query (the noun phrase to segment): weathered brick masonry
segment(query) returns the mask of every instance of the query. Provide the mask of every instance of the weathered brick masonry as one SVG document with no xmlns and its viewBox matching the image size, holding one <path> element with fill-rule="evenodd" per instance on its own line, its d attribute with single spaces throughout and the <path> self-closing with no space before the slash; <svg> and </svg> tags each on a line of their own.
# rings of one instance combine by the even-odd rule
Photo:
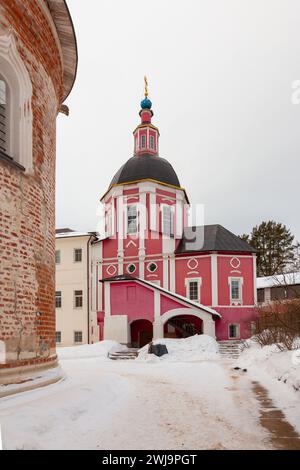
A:
<svg viewBox="0 0 300 470">
<path fill-rule="evenodd" d="M 33 171 L 27 172 L 13 162 L 0 157 L 0 339 L 5 345 L 5 360 L 1 363 L 1 368 L 44 362 L 46 358 L 55 358 L 55 311 L 54 300 L 55 278 L 54 252 L 55 248 L 55 172 L 56 118 L 66 93 L 64 62 L 62 48 L 51 8 L 51 2 L 40 0 L 0 0 L 0 31 L 9 32 L 14 35 L 18 51 L 29 74 L 32 85 L 32 115 Z M 65 9 L 65 4 L 59 0 L 54 0 L 54 6 L 61 3 Z"/>
</svg>

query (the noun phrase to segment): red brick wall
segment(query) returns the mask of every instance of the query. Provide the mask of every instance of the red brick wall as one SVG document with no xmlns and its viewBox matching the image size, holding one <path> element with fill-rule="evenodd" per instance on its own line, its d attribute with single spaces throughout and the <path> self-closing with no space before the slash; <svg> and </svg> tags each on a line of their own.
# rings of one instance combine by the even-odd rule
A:
<svg viewBox="0 0 300 470">
<path fill-rule="evenodd" d="M 2 31 L 11 29 L 16 39 L 18 50 L 29 73 L 33 88 L 32 104 L 33 120 L 33 174 L 28 174 L 16 167 L 4 162 L 0 157 L 0 340 L 4 341 L 6 348 L 6 365 L 12 362 L 55 355 L 55 313 L 54 300 L 55 278 L 54 252 L 55 248 L 55 150 L 56 118 L 63 94 L 62 69 L 60 54 L 51 23 L 51 18 L 41 7 L 42 2 L 35 0 L 0 0 L 0 27 Z"/>
</svg>

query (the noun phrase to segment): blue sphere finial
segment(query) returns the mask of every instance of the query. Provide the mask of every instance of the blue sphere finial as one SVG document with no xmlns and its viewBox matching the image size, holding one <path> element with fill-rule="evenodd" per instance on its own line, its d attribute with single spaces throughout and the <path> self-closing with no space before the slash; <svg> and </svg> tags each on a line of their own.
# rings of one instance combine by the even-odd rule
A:
<svg viewBox="0 0 300 470">
<path fill-rule="evenodd" d="M 145 97 L 141 102 L 141 108 L 144 109 L 151 109 L 152 105 L 152 104 L 151 100 L 147 97 Z"/>
</svg>

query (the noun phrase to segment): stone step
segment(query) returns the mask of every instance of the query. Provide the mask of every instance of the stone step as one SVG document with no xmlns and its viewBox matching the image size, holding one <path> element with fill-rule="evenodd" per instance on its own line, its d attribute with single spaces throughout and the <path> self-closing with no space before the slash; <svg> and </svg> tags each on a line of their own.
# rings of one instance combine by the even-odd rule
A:
<svg viewBox="0 0 300 470">
<path fill-rule="evenodd" d="M 108 353 L 108 357 L 113 360 L 135 360 L 138 355 L 138 350 L 133 348 L 128 348 L 127 350 L 117 351 L 110 353 Z"/>
</svg>

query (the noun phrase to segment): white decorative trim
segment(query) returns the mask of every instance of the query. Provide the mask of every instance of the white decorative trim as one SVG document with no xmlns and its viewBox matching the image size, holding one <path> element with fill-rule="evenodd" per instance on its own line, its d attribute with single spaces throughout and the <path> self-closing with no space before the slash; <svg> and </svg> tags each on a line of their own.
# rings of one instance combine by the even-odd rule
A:
<svg viewBox="0 0 300 470">
<path fill-rule="evenodd" d="M 111 276 L 114 276 L 116 274 L 117 270 L 116 266 L 111 264 L 107 266 L 106 269 L 106 273 Z"/>
<path fill-rule="evenodd" d="M 160 295 L 161 295 L 159 291 L 158 290 L 154 290 L 154 319 L 156 320 L 160 318 L 160 312 L 161 314 L 160 305 Z"/>
<path fill-rule="evenodd" d="M 197 260 L 198 259 L 192 258 L 187 261 L 187 265 L 189 269 L 193 270 L 197 268 L 199 264 Z M 193 263 L 193 266 L 190 264 Z"/>
<path fill-rule="evenodd" d="M 217 254 L 212 254 L 211 257 L 211 283 L 212 301 L 212 305 L 217 307 L 218 303 L 218 273 L 217 258 Z"/>
<path fill-rule="evenodd" d="M 32 83 L 28 72 L 19 54 L 14 37 L 12 33 L 6 34 L 0 30 L 0 67 L 1 73 L 7 85 L 9 93 L 8 138 L 8 146 L 7 151 L 8 155 L 23 166 L 27 172 L 33 172 L 32 143 L 32 109 L 31 105 L 32 93 Z"/>
<path fill-rule="evenodd" d="M 175 257 L 174 255 L 170 255 L 169 260 L 169 267 L 170 285 L 170 290 L 171 292 L 175 292 L 176 288 L 176 274 Z"/>
<path fill-rule="evenodd" d="M 257 262 L 256 256 L 257 255 L 253 254 L 253 288 L 254 300 L 254 304 L 257 304 L 257 265 L 256 260 Z"/>
<path fill-rule="evenodd" d="M 126 268 L 127 273 L 132 274 L 136 271 L 136 268 L 137 269 L 135 264 L 133 263 L 129 264 L 128 264 Z M 129 267 L 131 266 L 134 266 L 135 269 L 132 271 L 129 271 Z"/>
<path fill-rule="evenodd" d="M 105 282 L 104 285 L 104 294 L 105 312 L 105 316 L 110 316 L 111 312 L 111 306 L 110 289 L 110 282 Z"/>
<path fill-rule="evenodd" d="M 198 299 L 193 301 L 200 303 L 201 303 L 201 292 L 202 278 L 200 277 L 192 277 L 190 278 L 185 278 L 186 296 L 189 300 L 190 299 L 189 292 L 189 286 L 190 282 L 197 282 L 198 284 Z"/>
<path fill-rule="evenodd" d="M 132 246 L 137 247 L 137 245 L 133 240 L 129 240 L 129 241 L 125 247 L 128 248 L 130 247 L 128 246 L 134 245 Z"/>
<path fill-rule="evenodd" d="M 158 268 L 157 262 L 156 264 L 154 261 L 151 261 L 147 263 L 147 271 L 151 273 L 154 273 Z M 156 266 L 154 270 L 150 270 L 149 268 L 151 264 L 154 264 Z"/>
<path fill-rule="evenodd" d="M 238 257 L 234 257 L 232 258 L 231 258 L 230 262 L 230 266 L 234 269 L 238 269 L 240 266 L 241 262 Z"/>
<path fill-rule="evenodd" d="M 229 292 L 230 304 L 230 305 L 234 305 L 238 306 L 242 305 L 243 301 L 243 294 L 242 290 L 243 282 L 243 277 L 228 277 Z M 239 283 L 239 299 L 232 299 L 231 285 L 232 281 L 238 281 Z"/>
</svg>

